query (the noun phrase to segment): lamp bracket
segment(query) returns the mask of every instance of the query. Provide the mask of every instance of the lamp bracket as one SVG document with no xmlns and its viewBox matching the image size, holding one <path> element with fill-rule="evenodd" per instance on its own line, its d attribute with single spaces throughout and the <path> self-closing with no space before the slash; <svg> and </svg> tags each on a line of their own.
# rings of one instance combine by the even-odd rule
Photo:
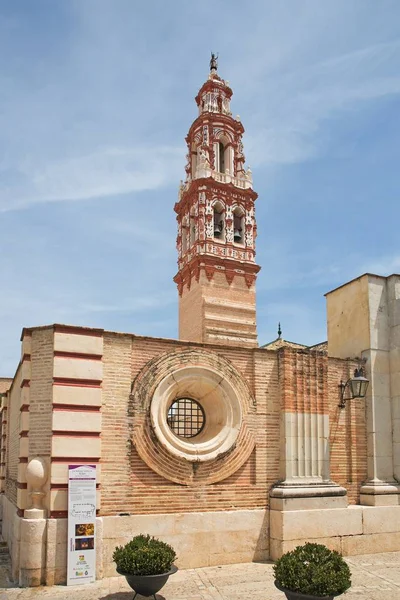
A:
<svg viewBox="0 0 400 600">
<path fill-rule="evenodd" d="M 345 408 L 346 404 L 346 401 L 355 398 L 364 398 L 367 390 L 369 381 L 365 378 L 363 366 L 359 364 L 359 365 L 354 371 L 354 376 L 349 378 L 345 384 L 342 380 L 339 385 L 340 393 L 340 402 L 338 406 L 341 408 Z M 346 388 L 348 388 L 350 393 L 350 397 L 345 397 Z M 359 388 L 355 392 L 354 387 L 355 382 L 359 384 Z"/>
</svg>

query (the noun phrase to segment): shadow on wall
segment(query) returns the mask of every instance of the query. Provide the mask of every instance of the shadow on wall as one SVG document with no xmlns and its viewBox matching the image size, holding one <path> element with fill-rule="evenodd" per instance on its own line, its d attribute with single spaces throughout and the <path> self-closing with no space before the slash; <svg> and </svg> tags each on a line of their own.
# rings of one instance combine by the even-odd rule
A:
<svg viewBox="0 0 400 600">
<path fill-rule="evenodd" d="M 253 562 L 266 562 L 266 556 L 270 557 L 269 538 L 270 540 L 269 529 L 269 519 L 270 515 L 269 507 L 265 511 L 259 535 L 252 559 Z"/>
</svg>

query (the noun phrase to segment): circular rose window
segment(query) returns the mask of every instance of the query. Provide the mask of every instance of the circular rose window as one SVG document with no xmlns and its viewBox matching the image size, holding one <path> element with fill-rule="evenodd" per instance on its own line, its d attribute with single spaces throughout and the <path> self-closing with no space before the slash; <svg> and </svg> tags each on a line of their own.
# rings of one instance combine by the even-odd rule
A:
<svg viewBox="0 0 400 600">
<path fill-rule="evenodd" d="M 229 450 L 236 441 L 242 422 L 242 413 L 241 404 L 236 391 L 229 380 L 222 378 L 219 373 L 210 368 L 195 366 L 188 366 L 176 370 L 163 378 L 155 390 L 151 403 L 150 414 L 155 433 L 161 442 L 172 454 L 193 461 L 208 461 Z"/>
<path fill-rule="evenodd" d="M 192 438 L 200 434 L 204 427 L 205 423 L 205 414 L 203 409 L 199 402 L 190 398 L 179 398 L 172 403 L 168 411 L 167 422 L 173 433 L 179 437 L 186 438 Z"/>
</svg>

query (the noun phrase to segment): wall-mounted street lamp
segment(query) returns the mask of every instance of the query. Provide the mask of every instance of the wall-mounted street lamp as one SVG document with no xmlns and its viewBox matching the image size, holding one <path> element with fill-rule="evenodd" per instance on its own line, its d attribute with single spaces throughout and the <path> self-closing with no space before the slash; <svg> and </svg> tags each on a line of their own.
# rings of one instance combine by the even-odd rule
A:
<svg viewBox="0 0 400 600">
<path fill-rule="evenodd" d="M 344 408 L 347 400 L 350 400 L 356 398 L 365 398 L 369 383 L 369 380 L 364 377 L 363 367 L 355 368 L 354 375 L 352 378 L 348 379 L 346 383 L 340 382 L 339 387 L 341 390 L 341 400 L 338 406 L 341 408 Z M 345 398 L 346 390 L 347 389 L 349 395 Z"/>
</svg>

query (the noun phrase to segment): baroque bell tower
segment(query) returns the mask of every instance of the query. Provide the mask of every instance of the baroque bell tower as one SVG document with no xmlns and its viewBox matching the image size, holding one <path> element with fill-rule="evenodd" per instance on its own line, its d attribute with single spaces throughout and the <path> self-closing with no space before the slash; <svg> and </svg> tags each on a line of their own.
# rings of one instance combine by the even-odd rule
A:
<svg viewBox="0 0 400 600">
<path fill-rule="evenodd" d="M 233 118 L 230 108 L 232 89 L 217 73 L 217 57 L 212 53 L 210 63 L 210 73 L 195 99 L 198 107 L 198 115 L 190 128 L 186 140 L 188 150 L 185 182 L 181 182 L 178 201 L 175 205 L 178 225 L 177 245 L 178 255 L 178 272 L 174 278 L 179 290 L 179 338 L 183 340 L 249 347 L 257 346 L 255 290 L 256 277 L 260 268 L 255 262 L 255 240 L 256 236 L 255 203 L 257 195 L 252 188 L 252 175 L 250 169 L 245 170 L 242 137 L 244 130 L 239 117 Z"/>
</svg>

